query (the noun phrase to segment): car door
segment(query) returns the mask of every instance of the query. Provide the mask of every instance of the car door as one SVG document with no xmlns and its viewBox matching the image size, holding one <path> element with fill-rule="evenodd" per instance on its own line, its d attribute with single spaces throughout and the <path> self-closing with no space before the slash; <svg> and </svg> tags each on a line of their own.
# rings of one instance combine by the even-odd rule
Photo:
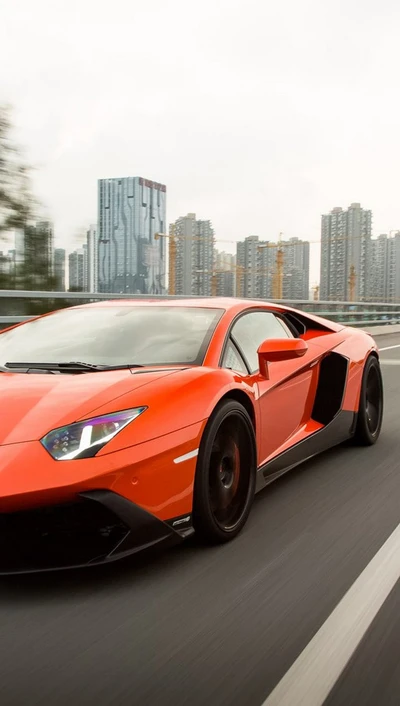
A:
<svg viewBox="0 0 400 706">
<path fill-rule="evenodd" d="M 285 361 L 269 363 L 269 379 L 262 378 L 259 373 L 259 366 L 257 350 L 262 342 L 268 339 L 295 337 L 282 317 L 273 312 L 265 310 L 254 310 L 245 313 L 236 320 L 231 329 L 229 342 L 225 352 L 224 364 L 244 374 L 244 369 L 249 374 L 256 393 L 258 427 L 257 431 L 258 451 L 258 462 L 260 466 L 296 432 L 311 412 L 315 387 L 313 383 L 316 374 L 315 361 L 321 356 L 321 350 L 311 344 L 303 358 Z"/>
</svg>

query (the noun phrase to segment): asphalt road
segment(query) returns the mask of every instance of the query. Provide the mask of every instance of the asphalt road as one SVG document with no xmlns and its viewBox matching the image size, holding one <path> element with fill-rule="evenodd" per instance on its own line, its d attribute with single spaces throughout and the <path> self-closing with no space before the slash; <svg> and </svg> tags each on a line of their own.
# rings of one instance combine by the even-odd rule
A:
<svg viewBox="0 0 400 706">
<path fill-rule="evenodd" d="M 257 496 L 250 520 L 242 534 L 230 545 L 206 550 L 193 542 L 160 554 L 137 557 L 125 563 L 87 571 L 0 579 L 0 702 L 2 706 L 61 706 L 124 705 L 145 704 L 149 706 L 261 706 L 400 522 L 400 514 L 400 334 L 377 339 L 380 347 L 399 345 L 382 353 L 386 399 L 383 431 L 378 445 L 368 449 L 338 447 L 286 476 Z M 400 704 L 400 672 L 397 667 L 400 648 L 400 587 L 395 586 L 326 700 L 327 706 L 384 706 Z"/>
</svg>

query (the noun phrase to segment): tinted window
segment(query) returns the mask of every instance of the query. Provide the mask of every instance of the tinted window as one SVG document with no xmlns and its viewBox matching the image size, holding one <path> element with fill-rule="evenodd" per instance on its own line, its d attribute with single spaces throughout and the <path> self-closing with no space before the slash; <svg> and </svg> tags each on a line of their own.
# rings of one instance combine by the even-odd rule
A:
<svg viewBox="0 0 400 706">
<path fill-rule="evenodd" d="M 257 351 L 262 342 L 268 339 L 293 337 L 283 321 L 270 312 L 251 312 L 242 316 L 234 325 L 232 329 L 231 336 L 243 353 L 247 361 L 252 372 L 256 371 L 259 367 Z"/>
<path fill-rule="evenodd" d="M 245 375 L 249 373 L 248 372 L 244 362 L 233 343 L 229 341 L 225 351 L 222 367 L 231 369 Z"/>
<path fill-rule="evenodd" d="M 118 306 L 66 309 L 0 334 L 0 365 L 9 362 L 65 362 L 76 361 L 110 365 L 133 363 L 148 365 L 181 364 L 201 364 L 208 344 L 217 323 L 224 310 L 192 307 L 144 306 Z"/>
</svg>

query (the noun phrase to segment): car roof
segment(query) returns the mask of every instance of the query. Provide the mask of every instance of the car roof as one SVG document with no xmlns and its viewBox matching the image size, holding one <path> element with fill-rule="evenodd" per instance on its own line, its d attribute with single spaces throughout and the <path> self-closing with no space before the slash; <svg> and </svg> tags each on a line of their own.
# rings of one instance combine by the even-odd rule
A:
<svg viewBox="0 0 400 706">
<path fill-rule="evenodd" d="M 283 309 L 284 307 L 261 300 L 257 300 L 243 299 L 231 297 L 208 297 L 174 298 L 170 298 L 168 295 L 161 298 L 155 298 L 149 299 L 143 298 L 127 299 L 129 298 L 104 300 L 84 305 L 78 305 L 80 309 L 83 306 L 97 307 L 112 306 L 161 306 L 184 307 L 215 308 L 228 310 L 240 308 L 251 308 L 263 306 L 270 307 L 276 309 Z"/>
<path fill-rule="evenodd" d="M 104 300 L 82 305 L 78 305 L 72 308 L 100 307 L 124 306 L 128 307 L 137 306 L 186 307 L 193 307 L 215 309 L 223 309 L 228 318 L 233 318 L 242 311 L 258 308 L 266 308 L 278 312 L 292 312 L 295 314 L 300 314 L 299 310 L 292 307 L 280 305 L 274 302 L 270 302 L 259 299 L 247 299 L 231 297 L 203 297 L 171 298 L 167 295 L 157 298 L 142 298 L 128 299 L 130 298 Z M 329 330 L 333 332 L 337 332 L 344 328 L 344 324 L 339 324 L 333 321 L 326 320 L 310 312 L 302 312 L 308 319 L 322 325 Z"/>
</svg>

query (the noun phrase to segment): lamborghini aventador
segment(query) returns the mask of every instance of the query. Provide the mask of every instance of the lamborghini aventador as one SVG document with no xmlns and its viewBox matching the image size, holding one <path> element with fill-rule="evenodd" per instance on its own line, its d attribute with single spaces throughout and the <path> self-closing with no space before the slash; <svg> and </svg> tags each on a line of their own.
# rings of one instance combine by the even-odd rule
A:
<svg viewBox="0 0 400 706">
<path fill-rule="evenodd" d="M 166 300 L 120 300 L 70 307 L 28 321 L 0 332 L 0 573 L 57 569 L 112 561 L 155 544 L 181 540 L 195 532 L 203 541 L 222 542 L 233 539 L 245 527 L 255 494 L 285 472 L 318 453 L 350 439 L 361 447 L 376 443 L 382 425 L 383 391 L 378 350 L 370 334 L 301 311 L 257 301 L 211 298 Z"/>
</svg>

